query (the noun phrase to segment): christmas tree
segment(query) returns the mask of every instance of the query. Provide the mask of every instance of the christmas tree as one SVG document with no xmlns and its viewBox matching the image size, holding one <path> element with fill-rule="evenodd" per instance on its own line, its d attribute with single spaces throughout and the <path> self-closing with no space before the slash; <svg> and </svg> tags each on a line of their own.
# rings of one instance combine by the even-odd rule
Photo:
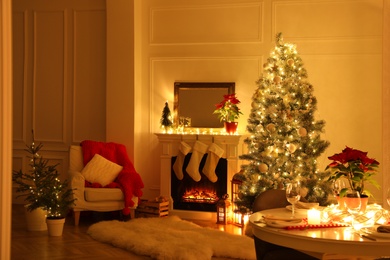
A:
<svg viewBox="0 0 390 260">
<path fill-rule="evenodd" d="M 73 190 L 67 187 L 67 181 L 61 182 L 59 179 L 59 174 L 56 168 L 58 164 L 53 165 L 49 165 L 49 160 L 44 159 L 39 153 L 43 145 L 41 144 L 36 145 L 34 139 L 34 133 L 31 145 L 26 145 L 28 149 L 24 149 L 32 156 L 29 156 L 31 170 L 25 173 L 21 170 L 17 171 L 13 171 L 13 181 L 18 184 L 17 190 L 15 191 L 22 193 L 17 197 L 25 197 L 25 201 L 28 203 L 27 208 L 30 211 L 41 207 L 48 211 L 48 218 L 52 217 L 53 218 L 65 217 L 65 215 L 70 206 L 74 203 L 73 194 Z"/>
<path fill-rule="evenodd" d="M 293 180 L 300 181 L 303 192 L 302 197 L 311 202 L 317 201 L 322 205 L 326 204 L 331 189 L 329 184 L 326 180 L 328 174 L 317 170 L 317 159 L 325 150 L 329 146 L 329 142 L 320 139 L 325 125 L 323 120 L 315 120 L 314 115 L 317 108 L 317 100 L 313 93 L 313 86 L 307 82 L 307 73 L 294 44 L 284 43 L 280 32 L 276 37 L 276 46 L 265 63 L 263 73 L 257 82 L 257 89 L 252 97 L 251 110 L 248 121 L 247 131 L 252 135 L 244 140 L 248 148 L 248 154 L 243 154 L 239 158 L 250 162 L 242 166 L 243 173 L 242 178 L 243 182 L 239 191 L 240 199 L 238 203 L 241 207 L 251 208 L 255 197 L 262 192 L 269 189 L 284 188 L 285 184 Z"/>
<path fill-rule="evenodd" d="M 165 105 L 162 112 L 162 116 L 160 122 L 161 126 L 165 128 L 171 127 L 173 124 L 170 110 L 168 104 L 168 102 L 165 102 Z"/>
</svg>

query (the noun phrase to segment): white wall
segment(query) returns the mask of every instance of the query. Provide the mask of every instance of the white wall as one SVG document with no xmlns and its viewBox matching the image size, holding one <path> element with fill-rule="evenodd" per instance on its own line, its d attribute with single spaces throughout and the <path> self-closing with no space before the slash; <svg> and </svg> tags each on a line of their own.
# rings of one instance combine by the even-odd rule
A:
<svg viewBox="0 0 390 260">
<path fill-rule="evenodd" d="M 320 169 L 325 167 L 328 162 L 327 156 L 340 151 L 347 145 L 359 149 L 368 151 L 371 156 L 382 162 L 382 4 L 382 0 L 344 1 L 273 1 L 269 0 L 191 1 L 169 0 L 165 1 L 149 0 L 135 1 L 138 20 L 136 42 L 140 43 L 139 54 L 142 58 L 135 63 L 135 68 L 140 71 L 134 77 L 140 84 L 136 85 L 135 101 L 139 106 L 135 106 L 135 165 L 142 174 L 146 185 L 145 194 L 151 197 L 158 194 L 159 151 L 157 139 L 153 134 L 159 131 L 159 122 L 164 103 L 167 99 L 173 108 L 173 82 L 178 81 L 235 81 L 237 96 L 243 101 L 241 108 L 244 114 L 240 119 L 239 131 L 244 135 L 246 123 L 250 109 L 251 97 L 256 88 L 255 82 L 260 76 L 263 64 L 274 45 L 274 38 L 277 32 L 283 32 L 285 41 L 295 43 L 308 71 L 309 81 L 314 87 L 318 103 L 317 119 L 324 119 L 327 123 L 323 138 L 330 141 L 331 145 L 319 162 Z M 381 191 L 375 191 L 376 198 L 381 198 Z"/>
</svg>

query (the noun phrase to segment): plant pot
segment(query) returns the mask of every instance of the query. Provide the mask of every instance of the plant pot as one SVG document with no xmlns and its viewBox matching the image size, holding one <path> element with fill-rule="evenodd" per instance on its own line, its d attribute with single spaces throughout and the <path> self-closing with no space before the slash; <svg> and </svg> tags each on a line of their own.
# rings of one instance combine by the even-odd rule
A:
<svg viewBox="0 0 390 260">
<path fill-rule="evenodd" d="M 237 130 L 238 122 L 224 122 L 224 125 L 226 133 L 231 135 L 235 134 Z"/>
<path fill-rule="evenodd" d="M 30 231 L 43 231 L 47 230 L 46 217 L 47 211 L 42 208 L 38 208 L 32 211 L 27 210 L 28 205 L 23 206 L 25 210 L 25 214 L 27 225 L 27 230 Z"/>
<path fill-rule="evenodd" d="M 360 211 L 364 213 L 368 204 L 368 196 L 362 196 L 360 199 L 361 203 L 361 207 Z M 346 210 L 344 203 L 345 197 L 341 198 L 337 195 L 338 207 L 341 210 Z M 354 198 L 348 198 L 350 200 Z"/>
<path fill-rule="evenodd" d="M 46 221 L 48 229 L 49 236 L 62 236 L 64 224 L 65 222 L 65 218 L 57 219 L 51 219 L 47 218 Z"/>
<path fill-rule="evenodd" d="M 366 208 L 368 204 L 368 196 L 362 196 L 361 199 L 361 210 L 359 211 L 364 212 L 366 211 Z"/>
</svg>

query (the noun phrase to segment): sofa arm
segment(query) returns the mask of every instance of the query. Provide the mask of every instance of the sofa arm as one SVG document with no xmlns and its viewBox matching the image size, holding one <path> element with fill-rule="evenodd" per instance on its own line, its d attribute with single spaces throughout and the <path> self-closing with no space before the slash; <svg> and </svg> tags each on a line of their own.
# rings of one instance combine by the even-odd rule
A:
<svg viewBox="0 0 390 260">
<path fill-rule="evenodd" d="M 69 173 L 70 177 L 70 185 L 73 190 L 74 188 L 73 194 L 73 198 L 77 200 L 75 202 L 76 206 L 82 204 L 85 200 L 84 196 L 85 186 L 85 179 L 83 175 L 79 172 L 74 171 L 70 171 Z"/>
</svg>

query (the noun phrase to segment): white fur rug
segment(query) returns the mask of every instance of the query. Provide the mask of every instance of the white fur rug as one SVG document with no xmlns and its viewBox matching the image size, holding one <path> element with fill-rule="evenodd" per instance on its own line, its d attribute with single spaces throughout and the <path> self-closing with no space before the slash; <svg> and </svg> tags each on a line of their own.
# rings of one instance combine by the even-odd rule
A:
<svg viewBox="0 0 390 260">
<path fill-rule="evenodd" d="M 211 259 L 212 256 L 242 259 L 256 259 L 253 239 L 245 236 L 231 234 L 215 229 L 201 227 L 191 222 L 183 220 L 176 216 L 170 216 L 163 218 L 143 218 L 133 219 L 127 222 L 113 221 L 103 221 L 92 225 L 87 232 L 91 237 L 98 241 L 111 244 L 114 246 L 122 248 L 137 254 L 149 256 L 155 259 L 190 260 L 202 260 Z"/>
</svg>

